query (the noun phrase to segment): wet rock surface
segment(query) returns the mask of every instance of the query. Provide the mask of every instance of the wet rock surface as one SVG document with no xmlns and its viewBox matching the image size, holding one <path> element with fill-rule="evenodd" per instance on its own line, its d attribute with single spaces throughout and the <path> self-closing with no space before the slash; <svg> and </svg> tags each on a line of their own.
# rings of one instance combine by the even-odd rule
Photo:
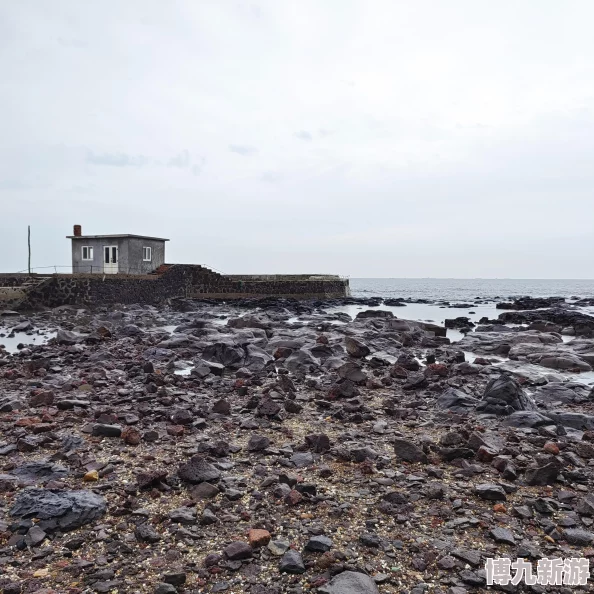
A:
<svg viewBox="0 0 594 594">
<path fill-rule="evenodd" d="M 24 333 L 41 327 L 55 330 L 55 340 L 0 355 L 0 503 L 2 510 L 0 589 L 6 592 L 146 592 L 278 594 L 312 592 L 350 594 L 484 592 L 484 560 L 499 556 L 541 558 L 594 556 L 594 407 L 591 387 L 574 379 L 578 373 L 589 373 L 594 361 L 593 319 L 556 301 L 520 301 L 496 320 L 482 322 L 474 329 L 465 316 L 451 315 L 449 325 L 467 335 L 455 345 L 435 323 L 401 319 L 391 312 L 363 309 L 352 317 L 332 307 L 346 303 L 375 307 L 377 300 L 308 303 L 269 299 L 225 304 L 176 299 L 162 308 L 132 305 L 90 310 L 64 307 L 9 320 Z M 407 300 L 398 299 L 398 314 L 405 316 Z"/>
</svg>

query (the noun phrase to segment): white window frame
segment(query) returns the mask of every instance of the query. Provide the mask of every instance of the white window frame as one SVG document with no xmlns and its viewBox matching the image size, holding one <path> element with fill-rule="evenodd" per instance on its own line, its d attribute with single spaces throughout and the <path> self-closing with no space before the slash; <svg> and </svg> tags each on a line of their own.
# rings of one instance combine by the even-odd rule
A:
<svg viewBox="0 0 594 594">
<path fill-rule="evenodd" d="M 146 262 L 152 262 L 152 247 L 147 246 L 143 246 L 143 261 Z M 147 256 L 148 253 L 148 258 Z"/>
<path fill-rule="evenodd" d="M 93 261 L 94 257 L 94 251 L 92 246 L 82 246 L 81 251 L 81 259 L 84 261 Z M 87 251 L 87 256 L 89 256 L 85 258 L 84 253 L 85 255 L 85 248 Z"/>
</svg>

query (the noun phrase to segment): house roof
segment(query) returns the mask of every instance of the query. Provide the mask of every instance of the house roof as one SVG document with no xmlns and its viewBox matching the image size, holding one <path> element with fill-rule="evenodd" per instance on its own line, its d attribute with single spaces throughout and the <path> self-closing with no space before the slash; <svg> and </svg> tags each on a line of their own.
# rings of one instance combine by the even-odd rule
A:
<svg viewBox="0 0 594 594">
<path fill-rule="evenodd" d="M 169 241 L 169 239 L 131 234 L 109 234 L 105 235 L 91 235 L 71 236 L 67 236 L 67 238 L 77 240 L 100 239 L 132 238 L 145 239 L 149 240 L 162 241 Z"/>
</svg>

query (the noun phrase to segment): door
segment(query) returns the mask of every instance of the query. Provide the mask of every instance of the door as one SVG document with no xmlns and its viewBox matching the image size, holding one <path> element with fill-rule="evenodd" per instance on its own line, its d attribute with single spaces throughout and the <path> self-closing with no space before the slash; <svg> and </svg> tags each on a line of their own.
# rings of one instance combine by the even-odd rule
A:
<svg viewBox="0 0 594 594">
<path fill-rule="evenodd" d="M 118 274 L 118 246 L 104 246 L 104 256 L 103 263 L 104 261 L 103 272 L 106 274 Z"/>
</svg>

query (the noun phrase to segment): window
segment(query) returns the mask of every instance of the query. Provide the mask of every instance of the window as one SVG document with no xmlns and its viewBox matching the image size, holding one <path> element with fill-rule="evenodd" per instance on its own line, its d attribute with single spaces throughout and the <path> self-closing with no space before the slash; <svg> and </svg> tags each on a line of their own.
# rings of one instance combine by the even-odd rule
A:
<svg viewBox="0 0 594 594">
<path fill-rule="evenodd" d="M 152 248 L 150 247 L 143 247 L 143 261 L 148 261 L 148 262 L 152 261 Z"/>
<path fill-rule="evenodd" d="M 83 246 L 82 249 L 82 260 L 93 260 L 93 247 L 87 246 Z"/>
</svg>

